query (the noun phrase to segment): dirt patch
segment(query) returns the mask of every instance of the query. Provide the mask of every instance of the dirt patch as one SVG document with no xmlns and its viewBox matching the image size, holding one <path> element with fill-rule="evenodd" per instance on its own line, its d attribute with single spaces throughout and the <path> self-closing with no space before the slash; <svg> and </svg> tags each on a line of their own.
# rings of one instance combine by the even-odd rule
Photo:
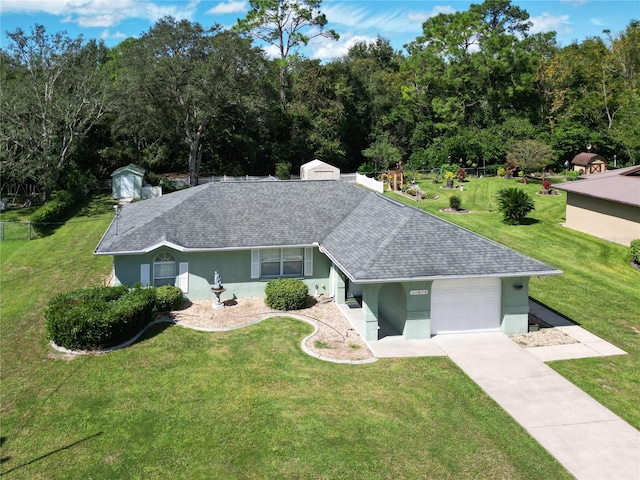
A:
<svg viewBox="0 0 640 480">
<path fill-rule="evenodd" d="M 263 297 L 238 298 L 224 300 L 224 308 L 213 309 L 213 301 L 188 302 L 181 310 L 172 312 L 171 317 L 180 324 L 202 329 L 223 330 L 241 327 L 269 317 L 277 316 L 300 315 L 318 327 L 318 331 L 305 341 L 305 347 L 313 353 L 326 358 L 349 361 L 370 359 L 375 357 L 362 338 L 343 315 L 331 298 L 322 295 L 317 298 L 309 298 L 306 308 L 287 312 L 272 309 L 265 304 Z"/>
<path fill-rule="evenodd" d="M 444 208 L 440 209 L 440 211 L 445 213 L 462 214 L 466 214 L 470 213 L 470 211 L 465 209 L 455 209 L 451 208 L 447 207 L 449 208 Z"/>
<path fill-rule="evenodd" d="M 523 347 L 527 348 L 545 346 L 579 343 L 577 340 L 556 328 L 543 328 L 536 332 L 531 332 L 524 334 L 517 334 L 509 336 L 512 340 Z"/>
</svg>

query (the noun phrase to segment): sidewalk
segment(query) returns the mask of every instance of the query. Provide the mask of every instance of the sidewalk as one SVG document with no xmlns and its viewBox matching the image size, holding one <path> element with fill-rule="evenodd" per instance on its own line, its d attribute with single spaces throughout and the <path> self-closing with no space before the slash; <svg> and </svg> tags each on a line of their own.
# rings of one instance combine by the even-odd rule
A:
<svg viewBox="0 0 640 480">
<path fill-rule="evenodd" d="M 626 352 L 594 335 L 568 319 L 531 300 L 529 311 L 545 323 L 555 327 L 576 339 L 580 343 L 542 347 L 523 348 L 499 332 L 440 335 L 424 340 L 406 340 L 401 336 L 388 336 L 376 341 L 367 342 L 376 357 L 448 356 L 476 383 L 521 425 L 573 475 L 580 480 L 640 480 L 640 432 L 546 365 L 546 361 L 625 354 Z M 342 310 L 345 315 L 357 315 L 346 308 Z"/>
<path fill-rule="evenodd" d="M 516 344 L 500 333 L 476 333 L 436 336 L 432 340 L 475 382 L 519 423 L 572 474 L 579 479 L 640 479 L 640 435 L 638 431 L 546 365 L 538 358 Z"/>
</svg>

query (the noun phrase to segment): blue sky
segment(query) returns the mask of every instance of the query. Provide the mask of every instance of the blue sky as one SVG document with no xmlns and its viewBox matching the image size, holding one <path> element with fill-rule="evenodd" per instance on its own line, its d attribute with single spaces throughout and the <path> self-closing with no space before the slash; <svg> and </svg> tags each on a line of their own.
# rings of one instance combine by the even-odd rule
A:
<svg viewBox="0 0 640 480">
<path fill-rule="evenodd" d="M 114 46 L 124 38 L 138 36 L 152 27 L 156 20 L 168 15 L 197 22 L 206 27 L 218 23 L 224 27 L 232 27 L 239 18 L 243 18 L 248 10 L 248 1 L 238 0 L 0 0 L 0 47 L 5 48 L 8 42 L 6 33 L 19 27 L 28 32 L 35 23 L 43 24 L 49 33 L 65 30 L 71 38 L 83 33 L 85 38 L 103 39 L 108 46 Z M 421 34 L 421 22 L 434 15 L 468 10 L 470 3 L 482 3 L 482 0 L 468 1 L 449 0 L 425 1 L 410 0 L 398 1 L 376 0 L 324 0 L 321 9 L 327 16 L 329 25 L 342 36 L 338 42 L 319 39 L 312 41 L 304 53 L 308 57 L 326 60 L 344 55 L 354 42 L 372 39 L 379 35 L 388 39 L 397 50 Z M 519 6 L 528 12 L 533 25 L 531 32 L 556 31 L 558 43 L 564 47 L 574 41 L 581 41 L 590 36 L 602 35 L 602 30 L 609 29 L 613 34 L 623 30 L 631 20 L 640 20 L 640 0 L 512 0 L 512 4 Z"/>
</svg>

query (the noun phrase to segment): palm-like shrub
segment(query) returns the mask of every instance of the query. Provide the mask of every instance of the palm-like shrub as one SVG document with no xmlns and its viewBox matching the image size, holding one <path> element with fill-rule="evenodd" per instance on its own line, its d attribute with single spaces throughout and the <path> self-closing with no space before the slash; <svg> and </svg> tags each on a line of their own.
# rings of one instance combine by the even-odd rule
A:
<svg viewBox="0 0 640 480">
<path fill-rule="evenodd" d="M 513 225 L 521 223 L 528 213 L 535 209 L 533 198 L 523 190 L 515 187 L 501 189 L 497 193 L 498 211 L 502 214 L 505 222 Z"/>
</svg>

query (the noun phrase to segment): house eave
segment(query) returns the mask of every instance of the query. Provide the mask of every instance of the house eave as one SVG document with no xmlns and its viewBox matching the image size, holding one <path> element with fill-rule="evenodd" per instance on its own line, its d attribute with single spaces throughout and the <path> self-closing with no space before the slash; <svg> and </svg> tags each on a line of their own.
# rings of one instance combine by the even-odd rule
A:
<svg viewBox="0 0 640 480">
<path fill-rule="evenodd" d="M 540 277 L 552 275 L 558 275 L 564 273 L 560 270 L 550 270 L 546 271 L 529 271 L 510 273 L 500 273 L 485 275 L 479 275 L 475 274 L 467 275 L 443 275 L 412 277 L 397 277 L 373 279 L 354 279 L 350 278 L 354 283 L 363 284 L 395 283 L 406 282 L 426 281 L 445 280 L 457 279 L 480 278 L 507 278 L 530 277 L 536 276 Z"/>
<path fill-rule="evenodd" d="M 352 274 L 337 261 L 334 256 L 320 244 L 320 252 L 326 255 L 353 283 L 362 284 L 400 283 L 403 282 L 428 281 L 447 279 L 484 278 L 507 278 L 524 277 L 556 275 L 562 274 L 563 271 L 556 269 L 503 273 L 499 273 L 483 275 L 474 274 L 458 275 L 435 275 L 425 276 L 403 277 L 367 278 L 358 278 Z"/>
<path fill-rule="evenodd" d="M 139 250 L 98 252 L 94 250 L 94 255 L 103 256 L 121 256 L 145 254 L 163 247 L 174 249 L 174 250 L 186 253 L 210 253 L 217 252 L 240 251 L 248 251 L 256 249 L 290 248 L 298 248 L 319 247 L 316 242 L 309 244 L 281 245 L 267 245 L 259 246 L 237 247 L 194 248 L 184 247 L 171 242 L 160 242 L 144 249 Z"/>
</svg>

